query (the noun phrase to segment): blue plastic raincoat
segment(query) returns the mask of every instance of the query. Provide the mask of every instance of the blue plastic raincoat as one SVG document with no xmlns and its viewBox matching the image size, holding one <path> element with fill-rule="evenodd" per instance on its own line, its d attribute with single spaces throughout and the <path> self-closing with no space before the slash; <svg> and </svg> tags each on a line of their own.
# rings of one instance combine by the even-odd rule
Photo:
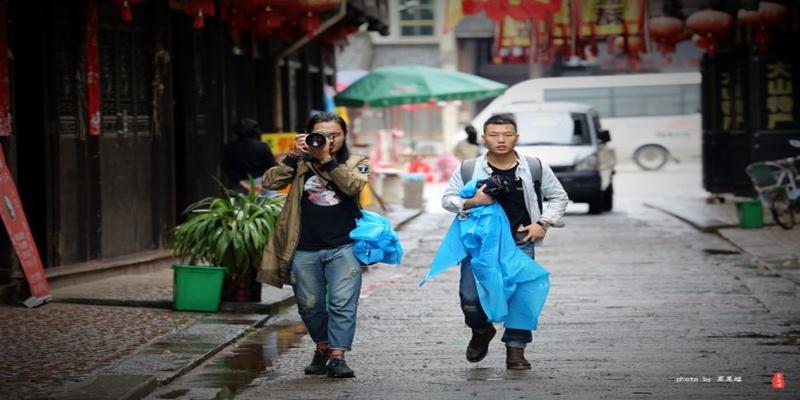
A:
<svg viewBox="0 0 800 400">
<path fill-rule="evenodd" d="M 458 264 L 468 255 L 472 257 L 472 267 L 482 308 L 491 322 L 503 322 L 507 328 L 535 330 L 549 290 L 549 272 L 516 247 L 507 216 L 499 204 L 495 202 L 489 205 L 477 206 L 472 208 L 465 219 L 455 218 L 438 251 L 425 278 L 421 281 L 420 286 L 441 272 Z M 472 179 L 460 190 L 461 198 L 472 198 L 477 190 L 477 179 Z"/>
<path fill-rule="evenodd" d="M 388 219 L 376 213 L 361 209 L 362 217 L 356 220 L 356 228 L 351 231 L 349 235 L 354 240 L 353 251 L 356 258 L 365 265 L 370 265 L 379 262 L 389 264 L 399 264 L 402 262 L 403 250 L 397 235 Z"/>
</svg>

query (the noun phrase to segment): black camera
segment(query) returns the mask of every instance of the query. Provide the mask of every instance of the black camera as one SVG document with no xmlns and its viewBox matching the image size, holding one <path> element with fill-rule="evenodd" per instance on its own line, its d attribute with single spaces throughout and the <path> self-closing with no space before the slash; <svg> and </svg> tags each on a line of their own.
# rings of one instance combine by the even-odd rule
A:
<svg viewBox="0 0 800 400">
<path fill-rule="evenodd" d="M 327 132 L 321 131 L 310 132 L 305 138 L 305 143 L 311 148 L 318 149 L 323 148 L 326 144 L 329 138 L 330 138 Z"/>
<path fill-rule="evenodd" d="M 514 190 L 514 186 L 513 182 L 503 175 L 496 174 L 489 177 L 488 179 L 480 180 L 477 185 L 479 187 L 485 184 L 483 192 L 488 195 L 495 197 L 501 196 L 510 193 Z"/>
</svg>

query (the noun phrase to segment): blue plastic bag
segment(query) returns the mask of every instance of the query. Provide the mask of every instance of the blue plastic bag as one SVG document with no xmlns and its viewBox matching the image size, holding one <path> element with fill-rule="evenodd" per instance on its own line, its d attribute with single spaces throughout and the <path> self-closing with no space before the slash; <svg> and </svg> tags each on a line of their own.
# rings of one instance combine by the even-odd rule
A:
<svg viewBox="0 0 800 400">
<path fill-rule="evenodd" d="M 397 235 L 388 219 L 376 213 L 361 209 L 362 217 L 356 220 L 356 228 L 351 231 L 349 235 L 354 241 L 353 251 L 356 258 L 365 265 L 369 265 L 377 263 L 398 264 L 402 263 L 403 250 L 402 246 Z"/>
</svg>

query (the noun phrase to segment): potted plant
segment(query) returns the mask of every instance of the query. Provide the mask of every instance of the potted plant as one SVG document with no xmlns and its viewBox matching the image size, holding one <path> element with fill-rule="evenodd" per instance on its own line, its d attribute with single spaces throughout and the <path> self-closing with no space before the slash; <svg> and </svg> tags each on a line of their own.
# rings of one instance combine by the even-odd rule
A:
<svg viewBox="0 0 800 400">
<path fill-rule="evenodd" d="M 284 196 L 271 197 L 259 196 L 254 190 L 247 194 L 240 193 L 223 188 L 225 193 L 225 197 L 211 197 L 203 199 L 189 206 L 183 213 L 189 218 L 174 229 L 168 243 L 176 257 L 186 260 L 191 264 L 202 263 L 206 265 L 222 266 L 227 268 L 222 294 L 223 300 L 242 301 L 260 301 L 260 286 L 255 280 L 256 274 L 264 249 L 284 202 Z"/>
</svg>

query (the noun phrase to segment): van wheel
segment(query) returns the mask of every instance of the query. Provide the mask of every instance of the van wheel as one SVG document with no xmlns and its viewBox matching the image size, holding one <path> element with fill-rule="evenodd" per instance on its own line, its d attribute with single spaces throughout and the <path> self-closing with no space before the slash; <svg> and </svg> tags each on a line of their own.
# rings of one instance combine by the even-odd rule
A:
<svg viewBox="0 0 800 400">
<path fill-rule="evenodd" d="M 613 208 L 613 184 L 609 184 L 608 188 L 603 192 L 603 211 L 611 211 Z"/>
<path fill-rule="evenodd" d="M 667 163 L 670 157 L 669 152 L 665 147 L 655 144 L 646 144 L 636 149 L 633 155 L 634 162 L 641 168 L 645 170 L 659 170 Z"/>
<path fill-rule="evenodd" d="M 604 209 L 605 192 L 598 192 L 593 200 L 589 202 L 589 208 L 588 213 L 593 215 L 597 215 L 603 213 Z"/>
</svg>

